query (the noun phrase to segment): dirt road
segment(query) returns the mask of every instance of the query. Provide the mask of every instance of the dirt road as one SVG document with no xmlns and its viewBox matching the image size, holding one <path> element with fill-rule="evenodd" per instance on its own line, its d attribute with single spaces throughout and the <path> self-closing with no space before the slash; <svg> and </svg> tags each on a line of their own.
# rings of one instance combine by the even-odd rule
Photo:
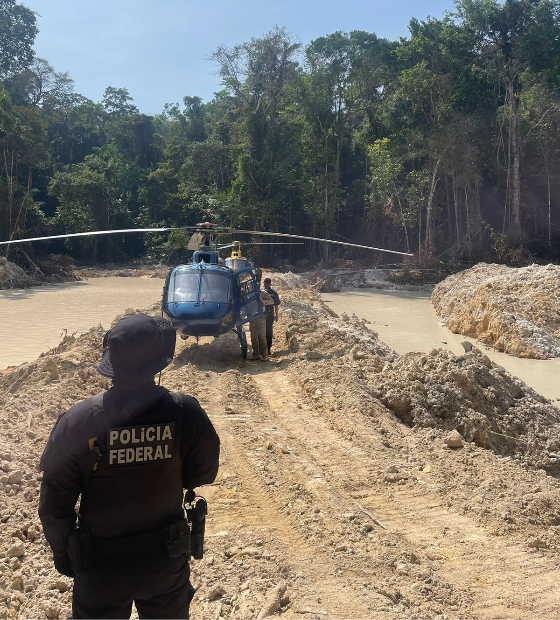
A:
<svg viewBox="0 0 560 620">
<path fill-rule="evenodd" d="M 535 550 L 520 536 L 505 536 L 494 522 L 485 523 L 475 514 L 466 514 L 463 502 L 450 500 L 431 479 L 446 477 L 447 460 L 457 460 L 457 453 L 438 448 L 427 451 L 412 431 L 392 422 L 324 407 L 303 388 L 280 353 L 277 363 L 253 365 L 244 371 L 214 369 L 209 389 L 199 384 L 204 405 L 217 426 L 224 443 L 224 457 L 220 478 L 210 494 L 213 509 L 209 525 L 215 534 L 210 540 L 210 566 L 196 567 L 202 584 L 195 617 L 257 617 L 281 578 L 289 586 L 278 608 L 288 617 L 366 618 L 371 617 L 550 617 L 557 612 L 557 555 Z M 208 594 L 218 583 L 225 593 L 211 604 Z M 170 373 L 168 380 L 179 388 L 183 369 Z M 464 447 L 471 458 L 483 456 L 480 449 Z M 490 476 L 491 464 L 485 462 L 479 477 Z"/>
<path fill-rule="evenodd" d="M 193 618 L 437 618 L 548 618 L 558 615 L 560 485 L 553 465 L 540 466 L 535 450 L 553 462 L 560 447 L 552 444 L 560 418 L 560 411 L 489 366 L 479 353 L 465 360 L 434 352 L 415 364 L 452 363 L 457 386 L 465 376 L 481 390 L 489 390 L 490 374 L 516 394 L 516 424 L 508 425 L 508 439 L 485 446 L 464 439 L 456 449 L 447 447 L 452 416 L 433 414 L 433 422 L 419 423 L 384 406 L 397 391 L 396 365 L 407 361 L 391 352 L 356 318 L 338 318 L 310 291 L 283 292 L 283 311 L 276 329 L 276 348 L 271 362 L 243 362 L 235 337 L 228 335 L 198 344 L 179 343 L 174 363 L 162 374 L 165 387 L 194 394 L 209 414 L 222 439 L 221 469 L 216 483 L 202 490 L 209 503 L 205 559 L 193 562 L 193 580 L 197 591 L 192 610 Z M 106 384 L 92 369 L 98 358 L 102 334 L 94 330 L 84 337 L 71 339 L 51 354 L 0 378 L 0 421 L 6 430 L 0 448 L 3 486 L 0 576 L 0 618 L 70 616 L 70 582 L 55 573 L 35 514 L 38 490 L 37 473 L 33 470 L 56 415 L 78 399 L 100 391 Z M 538 416 L 551 432 L 542 439 L 544 425 L 534 429 L 528 422 Z M 495 408 L 495 416 L 503 421 L 513 404 Z M 20 470 L 21 482 L 6 481 Z M 428 384 L 416 387 L 428 392 Z"/>
</svg>

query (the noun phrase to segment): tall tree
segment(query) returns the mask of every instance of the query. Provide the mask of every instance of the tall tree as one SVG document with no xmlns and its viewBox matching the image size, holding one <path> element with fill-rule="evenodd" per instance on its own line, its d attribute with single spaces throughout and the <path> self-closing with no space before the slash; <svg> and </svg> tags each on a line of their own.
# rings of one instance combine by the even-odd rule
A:
<svg viewBox="0 0 560 620">
<path fill-rule="evenodd" d="M 26 68 L 33 61 L 34 53 L 32 47 L 38 31 L 34 12 L 23 5 L 17 4 L 16 0 L 0 0 L 0 79 L 3 79 Z"/>
<path fill-rule="evenodd" d="M 231 48 L 219 47 L 212 57 L 218 67 L 227 91 L 232 95 L 237 115 L 236 138 L 231 138 L 244 147 L 237 160 L 237 173 L 233 188 L 237 195 L 250 209 L 251 225 L 257 230 L 276 221 L 285 208 L 284 198 L 279 191 L 287 179 L 283 177 L 283 167 L 280 162 L 283 157 L 292 157 L 294 151 L 292 142 L 293 134 L 286 130 L 286 96 L 294 82 L 297 72 L 296 56 L 299 45 L 286 30 L 276 27 L 265 36 Z"/>
<path fill-rule="evenodd" d="M 5 89 L 0 84 L 0 224 L 3 239 L 13 239 L 25 232 L 28 224 L 28 213 L 35 210 L 36 206 L 33 201 L 33 170 L 47 162 L 48 157 L 46 124 L 39 110 L 29 106 L 13 106 Z"/>
<path fill-rule="evenodd" d="M 29 105 L 40 106 L 49 100 L 54 101 L 73 92 L 73 81 L 66 72 L 58 73 L 53 68 L 45 59 L 35 58 L 29 67 L 5 80 L 5 85 L 11 94 L 12 102 L 17 105 Z"/>
<path fill-rule="evenodd" d="M 378 99 L 384 80 L 384 57 L 390 48 L 388 42 L 366 32 L 354 31 L 350 33 L 338 32 L 312 41 L 306 48 L 306 59 L 309 72 L 307 96 L 304 104 L 310 124 L 314 127 L 317 138 L 317 153 L 321 153 L 324 179 L 322 183 L 324 203 L 323 220 L 325 237 L 329 235 L 335 224 L 337 212 L 341 205 L 342 194 L 341 181 L 341 159 L 344 145 L 351 135 L 350 123 L 356 113 Z"/>
<path fill-rule="evenodd" d="M 522 151 L 519 132 L 519 109 L 525 83 L 524 72 L 539 73 L 550 80 L 557 79 L 560 54 L 560 33 L 559 4 L 553 0 L 505 0 L 503 4 L 495 0 L 457 0 L 457 16 L 463 25 L 475 33 L 483 66 L 490 77 L 503 87 L 503 104 L 508 127 L 508 141 L 505 156 L 507 172 L 507 178 L 505 219 L 511 236 L 515 239 L 522 239 L 522 199 L 521 168 Z"/>
</svg>

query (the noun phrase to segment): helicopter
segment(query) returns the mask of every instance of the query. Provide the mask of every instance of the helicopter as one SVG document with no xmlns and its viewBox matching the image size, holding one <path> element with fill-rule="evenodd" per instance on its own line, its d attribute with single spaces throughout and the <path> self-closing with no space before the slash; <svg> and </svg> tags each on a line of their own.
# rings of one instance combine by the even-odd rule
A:
<svg viewBox="0 0 560 620">
<path fill-rule="evenodd" d="M 162 302 L 162 316 L 169 321 L 183 339 L 194 335 L 197 339 L 202 336 L 218 336 L 229 331 L 234 331 L 239 339 L 243 359 L 247 356 L 247 341 L 243 325 L 263 314 L 263 308 L 259 298 L 259 287 L 252 269 L 241 255 L 238 244 L 229 260 L 219 258 L 217 236 L 212 247 L 210 238 L 217 226 L 207 222 L 196 225 L 200 227 L 192 236 L 186 249 L 194 249 L 191 264 L 175 266 L 167 275 L 163 289 Z"/>
<path fill-rule="evenodd" d="M 198 341 L 199 337 L 210 336 L 216 337 L 230 331 L 235 333 L 240 343 L 242 358 L 246 360 L 248 345 L 243 325 L 262 315 L 263 307 L 259 299 L 260 291 L 251 260 L 242 256 L 241 242 L 237 241 L 227 245 L 218 245 L 218 234 L 243 234 L 316 241 L 385 252 L 407 256 L 413 254 L 338 241 L 291 234 L 244 230 L 222 227 L 210 222 L 202 222 L 195 226 L 179 227 L 129 229 L 84 232 L 4 241 L 0 242 L 0 246 L 11 244 L 77 237 L 126 233 L 182 231 L 193 231 L 186 249 L 193 251 L 192 262 L 172 267 L 166 277 L 162 293 L 161 313 L 183 339 L 193 336 Z M 219 257 L 219 249 L 233 248 L 231 256 L 225 259 Z"/>
</svg>

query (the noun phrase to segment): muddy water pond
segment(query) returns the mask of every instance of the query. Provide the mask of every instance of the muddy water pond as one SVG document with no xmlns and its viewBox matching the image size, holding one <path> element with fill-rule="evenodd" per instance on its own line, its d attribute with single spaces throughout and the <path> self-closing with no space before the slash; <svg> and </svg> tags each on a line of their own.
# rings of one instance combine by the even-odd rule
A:
<svg viewBox="0 0 560 620">
<path fill-rule="evenodd" d="M 502 366 L 510 373 L 517 376 L 543 396 L 554 401 L 560 400 L 560 358 L 549 360 L 521 359 L 498 352 L 479 343 L 474 339 L 450 332 L 447 328 L 441 325 L 430 301 L 430 293 L 386 290 L 344 289 L 338 293 L 323 294 L 321 298 L 338 314 L 354 314 L 371 322 L 369 327 L 379 334 L 379 339 L 400 354 L 412 351 L 428 352 L 435 348 L 447 348 L 457 355 L 463 354 L 464 350 L 460 343 L 466 340 L 471 342 L 482 350 L 496 363 Z"/>
<path fill-rule="evenodd" d="M 57 346 L 65 334 L 82 333 L 100 324 L 107 330 L 116 315 L 122 314 L 126 308 L 143 308 L 160 300 L 164 280 L 156 278 L 137 278 L 105 277 L 51 286 L 42 286 L 29 289 L 0 291 L 0 369 L 36 359 L 41 353 Z M 339 293 L 323 294 L 323 298 L 336 313 L 354 314 L 371 322 L 370 327 L 379 334 L 380 339 L 400 354 L 410 351 L 429 351 L 434 348 L 447 348 L 457 355 L 464 352 L 460 342 L 464 340 L 476 341 L 452 333 L 440 324 L 429 300 L 429 293 L 421 292 L 345 289 Z M 519 377 L 538 392 L 553 400 L 560 399 L 560 358 L 548 361 L 519 359 L 487 349 L 482 345 L 477 345 L 487 353 L 491 359 Z"/>
<path fill-rule="evenodd" d="M 0 290 L 0 369 L 36 359 L 41 353 L 57 346 L 64 335 L 80 334 L 100 324 L 108 330 L 115 317 L 129 308 L 144 308 L 161 299 L 163 280 L 156 278 L 138 278 L 106 277 L 55 285 L 48 285 L 24 289 Z"/>
</svg>

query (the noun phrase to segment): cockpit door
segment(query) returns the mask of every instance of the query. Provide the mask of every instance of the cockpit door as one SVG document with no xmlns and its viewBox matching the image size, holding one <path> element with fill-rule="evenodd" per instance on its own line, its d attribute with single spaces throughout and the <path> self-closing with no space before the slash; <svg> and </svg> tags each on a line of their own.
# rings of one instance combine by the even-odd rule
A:
<svg viewBox="0 0 560 620">
<path fill-rule="evenodd" d="M 238 327 L 254 319 L 263 314 L 263 309 L 262 304 L 259 300 L 259 292 L 253 272 L 250 268 L 245 268 L 234 273 L 236 284 L 236 326 Z"/>
</svg>

